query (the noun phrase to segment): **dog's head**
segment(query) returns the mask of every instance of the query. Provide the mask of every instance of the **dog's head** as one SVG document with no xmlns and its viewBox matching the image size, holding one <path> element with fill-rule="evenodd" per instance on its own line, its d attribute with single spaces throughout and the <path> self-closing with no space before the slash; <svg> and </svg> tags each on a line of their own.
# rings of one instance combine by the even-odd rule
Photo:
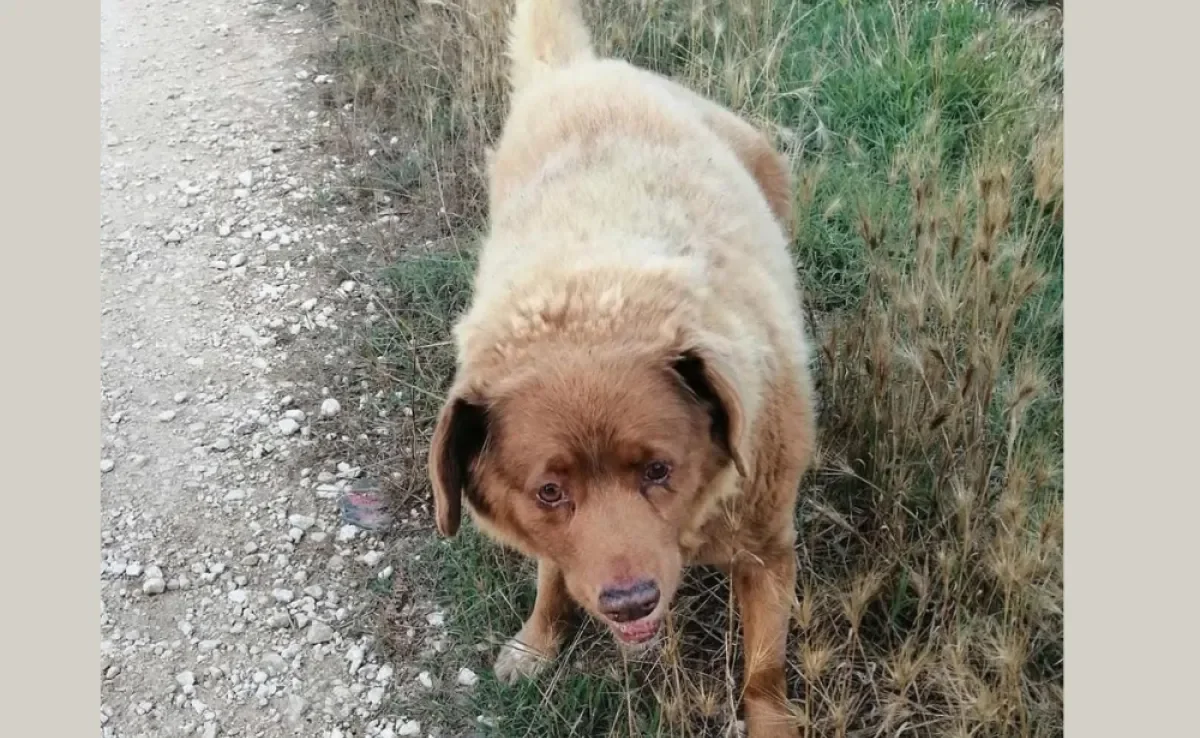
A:
<svg viewBox="0 0 1200 738">
<path fill-rule="evenodd" d="M 437 423 L 429 456 L 438 529 L 449 537 L 458 530 L 464 496 L 482 530 L 536 558 L 551 560 L 561 571 L 572 598 L 608 625 L 622 643 L 637 644 L 653 637 L 680 581 L 684 562 L 680 539 L 691 523 L 705 487 L 731 467 L 745 474 L 745 413 L 730 370 L 717 353 L 696 345 L 668 351 L 613 351 L 606 354 L 580 348 L 549 349 L 523 368 L 483 387 L 461 373 Z"/>
</svg>

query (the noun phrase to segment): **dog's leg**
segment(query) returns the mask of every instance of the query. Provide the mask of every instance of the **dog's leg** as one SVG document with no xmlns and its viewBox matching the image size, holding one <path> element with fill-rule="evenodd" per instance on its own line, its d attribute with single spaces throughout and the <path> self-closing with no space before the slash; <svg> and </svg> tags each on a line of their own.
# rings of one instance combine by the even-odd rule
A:
<svg viewBox="0 0 1200 738">
<path fill-rule="evenodd" d="M 787 634 L 796 579 L 796 565 L 794 552 L 790 546 L 779 546 L 765 557 L 754 559 L 748 556 L 735 562 L 732 571 L 734 595 L 741 612 L 744 638 L 744 685 L 743 698 L 749 738 L 793 738 L 799 733 L 788 709 L 785 671 Z"/>
<path fill-rule="evenodd" d="M 539 560 L 536 602 L 532 612 L 519 632 L 502 647 L 495 663 L 494 670 L 498 679 L 503 682 L 512 683 L 521 678 L 535 676 L 557 655 L 564 621 L 569 611 L 570 601 L 561 573 L 555 565 L 548 561 Z"/>
</svg>

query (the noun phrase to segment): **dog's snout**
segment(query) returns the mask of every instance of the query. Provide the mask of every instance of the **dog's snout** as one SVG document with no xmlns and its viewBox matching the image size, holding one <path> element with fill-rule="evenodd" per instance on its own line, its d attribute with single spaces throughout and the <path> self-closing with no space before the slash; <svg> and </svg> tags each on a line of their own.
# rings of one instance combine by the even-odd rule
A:
<svg viewBox="0 0 1200 738">
<path fill-rule="evenodd" d="M 650 614 L 658 604 L 660 593 L 657 585 L 653 580 L 644 579 L 627 583 L 623 582 L 617 585 L 608 587 L 601 591 L 598 602 L 601 613 L 615 622 L 621 623 L 638 620 Z"/>
</svg>

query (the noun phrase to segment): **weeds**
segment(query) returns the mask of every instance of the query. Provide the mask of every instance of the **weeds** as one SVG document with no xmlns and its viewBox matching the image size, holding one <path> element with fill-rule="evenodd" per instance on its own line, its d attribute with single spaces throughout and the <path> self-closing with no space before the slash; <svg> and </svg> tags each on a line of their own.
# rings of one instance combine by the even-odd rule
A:
<svg viewBox="0 0 1200 738">
<path fill-rule="evenodd" d="M 1051 10 L 1016 13 L 1005 4 L 941 0 L 597 0 L 586 4 L 602 51 L 675 77 L 737 110 L 769 131 L 794 161 L 799 226 L 795 250 L 815 328 L 821 402 L 821 453 L 798 508 L 800 579 L 794 616 L 792 687 L 797 720 L 816 735 L 1053 736 L 1062 735 L 1062 213 L 1061 48 Z M 453 653 L 430 661 L 431 671 L 469 662 L 483 677 L 468 701 L 408 705 L 458 729 L 470 723 L 501 736 L 728 735 L 736 716 L 740 662 L 737 621 L 722 577 L 692 571 L 673 614 L 663 652 L 644 662 L 624 662 L 607 637 L 586 621 L 547 675 L 518 687 L 501 687 L 489 675 L 494 646 L 516 631 L 533 600 L 531 568 L 468 528 L 454 542 L 430 542 L 404 577 L 441 600 L 452 615 Z M 479 162 L 504 113 L 503 34 L 508 4 L 486 0 L 343 0 L 337 4 L 339 105 L 351 105 L 353 125 L 383 141 L 419 132 L 378 160 L 378 182 L 395 196 L 426 199 L 448 231 L 480 225 L 484 200 Z M 422 449 L 454 363 L 446 331 L 467 298 L 472 257 L 457 253 L 407 258 L 389 272 L 391 320 L 374 337 L 368 354 L 379 380 L 407 394 L 412 410 L 411 492 L 425 496 Z"/>
</svg>

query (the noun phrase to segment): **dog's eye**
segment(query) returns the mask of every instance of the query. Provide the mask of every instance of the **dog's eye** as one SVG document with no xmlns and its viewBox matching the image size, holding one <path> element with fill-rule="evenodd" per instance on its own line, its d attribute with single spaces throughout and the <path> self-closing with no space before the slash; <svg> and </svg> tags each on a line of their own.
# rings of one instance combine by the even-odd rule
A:
<svg viewBox="0 0 1200 738">
<path fill-rule="evenodd" d="M 558 485 L 552 483 L 548 483 L 539 488 L 537 495 L 539 502 L 548 506 L 554 506 L 560 504 L 565 498 L 563 491 Z"/>
<path fill-rule="evenodd" d="M 665 482 L 670 475 L 671 469 L 670 465 L 662 461 L 654 461 L 647 465 L 643 472 L 644 481 L 651 484 L 661 484 Z"/>
</svg>

